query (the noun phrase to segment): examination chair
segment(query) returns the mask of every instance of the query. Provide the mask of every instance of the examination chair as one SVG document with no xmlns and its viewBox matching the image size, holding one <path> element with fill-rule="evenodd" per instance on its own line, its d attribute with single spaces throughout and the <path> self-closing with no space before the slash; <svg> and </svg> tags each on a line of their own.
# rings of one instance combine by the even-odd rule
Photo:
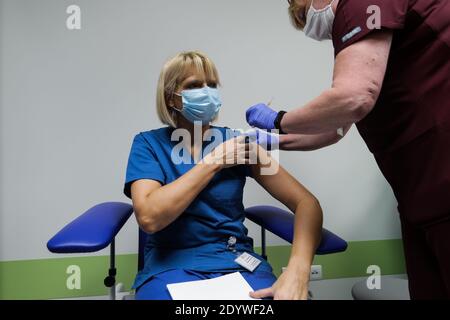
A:
<svg viewBox="0 0 450 320">
<path fill-rule="evenodd" d="M 116 300 L 116 291 L 115 244 L 115 237 L 132 214 L 134 209 L 130 204 L 118 202 L 106 202 L 93 207 L 61 229 L 55 236 L 48 241 L 47 247 L 51 252 L 64 254 L 96 252 L 110 246 L 110 264 L 107 276 L 104 281 L 105 286 L 109 288 L 109 295 L 112 300 Z M 272 206 L 255 206 L 245 210 L 246 218 L 261 226 L 261 256 L 266 260 L 266 230 L 291 243 L 293 242 L 294 214 Z M 316 252 L 320 255 L 335 253 L 345 251 L 347 247 L 347 242 L 326 229 L 323 229 L 321 242 Z M 144 267 L 144 250 L 147 234 L 139 228 L 138 265 L 138 271 Z M 134 299 L 131 295 L 125 299 Z"/>
</svg>

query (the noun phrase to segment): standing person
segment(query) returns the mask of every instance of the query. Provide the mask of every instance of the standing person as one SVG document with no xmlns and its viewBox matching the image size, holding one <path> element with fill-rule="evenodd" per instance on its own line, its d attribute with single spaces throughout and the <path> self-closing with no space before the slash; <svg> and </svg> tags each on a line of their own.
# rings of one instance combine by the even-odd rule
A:
<svg viewBox="0 0 450 320">
<path fill-rule="evenodd" d="M 296 108 L 289 112 L 275 110 L 264 104 L 256 105 L 247 110 L 247 120 L 250 125 L 262 129 L 280 129 L 279 145 L 282 150 L 314 150 L 336 143 L 345 135 L 351 126 L 355 124 L 393 190 L 398 201 L 407 270 L 411 297 L 415 299 L 450 299 L 450 50 L 450 0 L 290 0 L 289 5 L 290 16 L 295 28 L 305 31 L 305 35 L 316 40 L 332 40 L 335 52 L 335 63 L 332 87 L 300 108 Z"/>
</svg>

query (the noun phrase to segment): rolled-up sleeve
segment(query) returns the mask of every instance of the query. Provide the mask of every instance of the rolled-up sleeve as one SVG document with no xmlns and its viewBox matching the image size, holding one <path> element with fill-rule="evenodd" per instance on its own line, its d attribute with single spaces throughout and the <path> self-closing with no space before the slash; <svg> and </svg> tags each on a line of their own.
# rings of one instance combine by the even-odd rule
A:
<svg viewBox="0 0 450 320">
<path fill-rule="evenodd" d="M 388 29 L 388 30 L 403 29 L 405 22 L 405 18 L 407 14 L 410 0 L 340 0 L 336 12 L 333 28 L 333 43 L 336 57 L 342 50 L 366 37 L 370 33 Z M 376 27 L 371 24 L 380 22 Z"/>
<path fill-rule="evenodd" d="M 166 178 L 154 150 L 150 144 L 141 133 L 141 134 L 136 135 L 133 141 L 127 165 L 126 176 L 124 188 L 124 194 L 131 199 L 131 186 L 133 182 L 144 179 L 157 181 L 164 185 L 166 181 Z"/>
</svg>

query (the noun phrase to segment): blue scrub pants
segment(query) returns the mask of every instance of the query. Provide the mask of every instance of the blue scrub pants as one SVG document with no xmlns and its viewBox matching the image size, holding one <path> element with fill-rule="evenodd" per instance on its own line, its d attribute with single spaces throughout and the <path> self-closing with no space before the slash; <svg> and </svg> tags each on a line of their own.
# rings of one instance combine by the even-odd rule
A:
<svg viewBox="0 0 450 320">
<path fill-rule="evenodd" d="M 200 280 L 210 279 L 229 274 L 227 273 L 215 273 L 191 271 L 192 270 L 175 269 L 177 270 L 171 270 L 152 276 L 150 279 L 137 289 L 135 300 L 172 300 L 169 292 L 167 288 L 167 284 Z M 240 272 L 245 279 L 255 291 L 261 289 L 271 287 L 277 279 L 272 273 L 263 271 L 245 272 Z"/>
</svg>

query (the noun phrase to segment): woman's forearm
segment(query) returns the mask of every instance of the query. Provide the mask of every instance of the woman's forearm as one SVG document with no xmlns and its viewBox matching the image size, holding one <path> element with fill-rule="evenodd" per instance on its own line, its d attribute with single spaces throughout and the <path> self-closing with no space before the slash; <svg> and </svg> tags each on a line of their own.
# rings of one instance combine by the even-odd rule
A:
<svg viewBox="0 0 450 320">
<path fill-rule="evenodd" d="M 336 131 L 340 128 L 346 127 L 358 122 L 366 116 L 370 111 L 375 103 L 371 94 L 363 90 L 359 91 L 350 91 L 337 88 L 332 88 L 322 93 L 320 96 L 314 99 L 305 106 L 291 111 L 284 116 L 281 123 L 281 127 L 285 133 L 314 135 L 326 132 Z"/>
<path fill-rule="evenodd" d="M 311 151 L 323 148 L 334 144 L 338 142 L 343 138 L 337 132 L 332 132 L 320 134 L 312 135 L 300 135 L 296 134 L 280 135 L 279 142 L 279 146 L 280 150 L 291 151 Z"/>
<path fill-rule="evenodd" d="M 319 202 L 315 198 L 302 200 L 297 207 L 295 213 L 294 238 L 288 267 L 293 269 L 305 276 L 305 280 L 309 279 L 310 270 L 316 250 L 319 245 L 321 240 L 323 216 Z"/>
<path fill-rule="evenodd" d="M 308 135 L 300 134 L 295 134 L 279 135 L 279 146 L 281 150 L 290 151 L 311 151 L 323 148 L 337 143 L 348 133 L 352 126 L 348 126 L 337 130 L 320 134 Z"/>
<path fill-rule="evenodd" d="M 209 183 L 216 173 L 220 171 L 221 165 L 199 163 L 191 170 L 173 182 L 153 191 L 146 196 L 145 205 L 140 214 L 145 222 L 145 228 L 147 232 L 152 233 L 158 232 L 166 227 L 178 218 L 195 199 L 198 195 Z"/>
</svg>

